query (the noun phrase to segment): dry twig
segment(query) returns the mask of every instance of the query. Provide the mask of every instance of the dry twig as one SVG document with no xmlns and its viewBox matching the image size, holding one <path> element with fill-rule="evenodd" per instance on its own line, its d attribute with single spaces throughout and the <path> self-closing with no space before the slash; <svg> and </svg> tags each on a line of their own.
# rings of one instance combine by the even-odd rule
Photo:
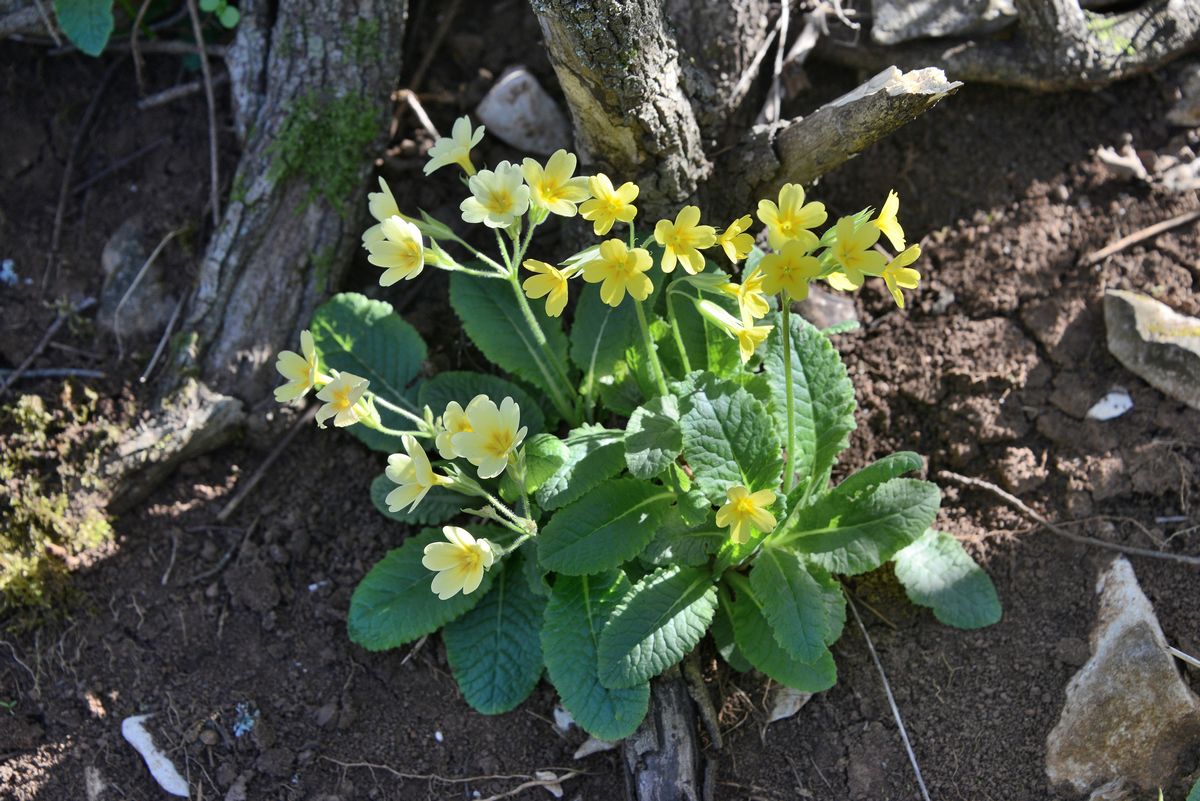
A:
<svg viewBox="0 0 1200 801">
<path fill-rule="evenodd" d="M 145 384 L 163 352 L 182 310 L 187 296 L 183 294 L 178 301 L 167 324 L 150 361 L 139 378 L 139 384 Z"/>
<path fill-rule="evenodd" d="M 61 311 L 47 329 L 42 338 L 27 357 L 16 369 L 11 372 L 0 386 L 0 397 L 28 370 L 32 363 L 45 349 L 53 337 L 61 327 L 72 315 L 81 313 L 96 303 L 96 299 L 88 297 L 81 301 L 68 311 Z"/>
<path fill-rule="evenodd" d="M 216 518 L 218 522 L 225 522 L 261 480 L 275 461 L 279 458 L 302 428 L 315 417 L 318 407 L 315 403 L 303 414 L 298 418 L 289 430 L 259 466 L 254 473 L 220 512 Z"/>
<path fill-rule="evenodd" d="M 1125 249 L 1171 229 L 1182 226 L 1200 219 L 1200 210 L 1194 210 L 1175 217 L 1149 226 L 1119 239 L 1111 244 L 1084 257 L 1081 261 L 1082 266 L 1090 266 L 1098 263 L 1108 257 Z"/>
<path fill-rule="evenodd" d="M 17 370 L 0 370 L 0 377 L 7 379 L 6 384 L 25 379 L 32 380 L 50 378 L 83 378 L 98 379 L 106 377 L 106 373 L 100 370 L 81 368 L 46 368 L 26 370 L 19 375 L 14 375 Z"/>
<path fill-rule="evenodd" d="M 103 169 L 85 179 L 70 189 L 73 193 L 78 194 L 90 188 L 108 176 L 133 163 L 137 160 L 170 141 L 170 136 L 164 136 L 143 147 L 126 157 L 119 159 Z"/>
<path fill-rule="evenodd" d="M 210 199 L 214 227 L 219 227 L 221 218 L 217 131 L 215 97 L 213 87 L 213 80 L 209 63 L 207 50 L 204 40 L 196 0 L 187 0 L 187 5 L 194 35 L 199 52 L 200 63 L 205 92 L 208 115 L 210 170 Z"/>
<path fill-rule="evenodd" d="M 135 75 L 139 94 L 144 94 L 145 86 L 143 71 L 144 63 L 139 47 L 139 37 L 145 16 L 152 0 L 143 0 L 135 18 L 130 37 L 130 46 L 135 68 Z"/>
<path fill-rule="evenodd" d="M 171 88 L 143 98 L 137 102 L 137 110 L 143 111 L 173 102 L 199 92 L 205 88 L 203 80 L 196 80 L 175 86 Z M 223 72 L 214 77 L 212 84 L 214 88 L 229 82 L 229 72 Z"/>
<path fill-rule="evenodd" d="M 1015 496 L 986 480 L 964 476 L 944 470 L 938 472 L 938 477 L 961 485 L 985 490 L 1000 498 L 1029 517 L 1044 528 L 1061 537 L 1080 544 L 1090 545 L 1131 555 L 1177 562 L 1194 566 L 1200 566 L 1200 557 L 1177 554 L 1123 545 L 1073 533 L 1051 522 Z"/>
<path fill-rule="evenodd" d="M 418 90 L 441 44 L 448 32 L 461 5 L 461 0 L 452 0 L 446 7 L 442 17 L 432 36 L 425 47 L 423 56 L 413 73 L 409 86 L 414 93 Z"/>
<path fill-rule="evenodd" d="M 123 343 L 121 333 L 121 311 L 127 301 L 167 244 L 174 238 L 183 232 L 185 228 L 178 228 L 167 233 L 159 242 L 150 254 L 122 296 L 113 313 L 113 330 L 118 348 L 118 362 L 123 361 L 124 357 Z"/>
</svg>

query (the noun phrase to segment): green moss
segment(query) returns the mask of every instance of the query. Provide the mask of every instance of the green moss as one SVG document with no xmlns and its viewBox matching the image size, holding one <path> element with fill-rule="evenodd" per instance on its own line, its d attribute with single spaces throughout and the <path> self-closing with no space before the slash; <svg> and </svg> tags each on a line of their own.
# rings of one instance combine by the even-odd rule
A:
<svg viewBox="0 0 1200 801">
<path fill-rule="evenodd" d="M 113 533 L 101 502 L 100 452 L 117 437 L 119 431 L 97 414 L 98 395 L 87 388 L 78 400 L 68 383 L 51 411 L 41 397 L 29 394 L 0 409 L 0 504 L 0 619 L 7 628 L 28 625 L 53 614 L 67 590 L 63 579 L 70 563 L 108 543 Z"/>
<path fill-rule="evenodd" d="M 383 58 L 383 51 L 379 44 L 380 32 L 380 26 L 377 20 L 359 20 L 351 30 L 350 43 L 350 56 L 355 63 L 362 64 L 369 62 L 378 62 Z"/>
<path fill-rule="evenodd" d="M 279 132 L 270 152 L 274 159 L 270 176 L 276 181 L 295 176 L 301 177 L 309 185 L 308 202 L 320 196 L 341 213 L 352 192 L 357 188 L 359 173 L 367 155 L 366 150 L 377 134 L 378 111 L 367 99 L 353 94 L 334 99 L 324 99 L 313 92 L 298 98 Z"/>
</svg>

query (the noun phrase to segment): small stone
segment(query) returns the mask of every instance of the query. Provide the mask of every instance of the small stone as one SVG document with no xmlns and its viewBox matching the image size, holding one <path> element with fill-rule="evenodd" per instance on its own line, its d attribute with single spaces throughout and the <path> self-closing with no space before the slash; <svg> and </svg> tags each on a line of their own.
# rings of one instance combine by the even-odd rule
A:
<svg viewBox="0 0 1200 801">
<path fill-rule="evenodd" d="M 531 73 L 524 66 L 511 66 L 504 72 L 480 102 L 476 110 L 477 115 L 490 133 L 520 150 L 546 155 L 571 147 L 571 128 L 564 113 Z"/>
<path fill-rule="evenodd" d="M 818 329 L 825 329 L 844 323 L 860 321 L 852 297 L 832 293 L 815 286 L 810 286 L 808 298 L 793 304 L 793 309 Z"/>
<path fill-rule="evenodd" d="M 218 733 L 211 729 L 204 729 L 200 734 L 200 741 L 206 746 L 211 747 L 217 745 L 220 740 Z"/>
<path fill-rule="evenodd" d="M 1200 319 L 1181 314 L 1153 298 L 1130 291 L 1108 290 L 1104 303 L 1108 349 L 1122 365 L 1167 395 L 1200 411 Z"/>
<path fill-rule="evenodd" d="M 1200 744 L 1200 699 L 1186 686 L 1170 654 L 1161 627 L 1126 558 L 1118 556 L 1096 582 L 1100 598 L 1098 619 L 1091 635 L 1092 657 L 1068 683 L 1062 715 L 1047 740 L 1046 772 L 1051 784 L 1069 786 L 1080 794 L 1119 779 L 1147 791 L 1170 785 L 1178 774 L 1180 758 Z"/>
<path fill-rule="evenodd" d="M 1064 203 L 1069 200 L 1070 194 L 1068 187 L 1063 184 L 1058 184 L 1052 191 L 1052 196 L 1057 202 Z"/>
<path fill-rule="evenodd" d="M 165 274 L 161 258 L 146 271 L 130 293 L 129 289 L 148 259 L 146 232 L 142 217 L 134 216 L 123 222 L 111 236 L 101 252 L 101 267 L 105 275 L 96 320 L 101 329 L 125 337 L 160 332 L 172 313 L 175 303 L 163 278 Z"/>
<path fill-rule="evenodd" d="M 338 706 L 336 702 L 329 702 L 318 709 L 314 716 L 316 724 L 322 728 L 327 728 L 334 724 L 338 710 Z"/>
</svg>

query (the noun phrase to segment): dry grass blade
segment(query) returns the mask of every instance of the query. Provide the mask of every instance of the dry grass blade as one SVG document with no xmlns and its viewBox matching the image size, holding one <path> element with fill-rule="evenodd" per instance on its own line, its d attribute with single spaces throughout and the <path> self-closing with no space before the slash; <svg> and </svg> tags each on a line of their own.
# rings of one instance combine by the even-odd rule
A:
<svg viewBox="0 0 1200 801">
<path fill-rule="evenodd" d="M 1175 217 L 1149 226 L 1119 239 L 1113 243 L 1084 257 L 1080 263 L 1085 266 L 1090 266 L 1098 263 L 1104 259 L 1127 248 L 1172 229 L 1200 219 L 1200 210 L 1194 210 Z"/>
</svg>

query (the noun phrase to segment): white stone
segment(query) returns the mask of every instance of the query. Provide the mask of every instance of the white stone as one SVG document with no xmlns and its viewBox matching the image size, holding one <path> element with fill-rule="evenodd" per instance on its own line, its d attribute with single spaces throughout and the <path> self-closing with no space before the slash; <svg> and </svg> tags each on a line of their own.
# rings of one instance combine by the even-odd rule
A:
<svg viewBox="0 0 1200 801">
<path fill-rule="evenodd" d="M 531 73 L 524 66 L 513 66 L 506 69 L 477 107 L 476 114 L 486 127 L 487 132 L 518 149 L 536 154 L 547 155 L 559 149 L 571 150 L 571 132 L 570 125 L 564 113 Z"/>
<path fill-rule="evenodd" d="M 189 797 L 189 790 L 187 782 L 164 752 L 156 745 L 152 736 L 143 723 L 153 715 L 145 714 L 124 719 L 121 726 L 122 735 L 143 758 L 154 779 L 167 792 L 176 796 Z"/>
<path fill-rule="evenodd" d="M 1115 388 L 1094 404 L 1085 414 L 1088 419 L 1103 421 L 1114 419 L 1124 414 L 1133 408 L 1133 402 L 1127 391 L 1121 388 Z"/>
</svg>

